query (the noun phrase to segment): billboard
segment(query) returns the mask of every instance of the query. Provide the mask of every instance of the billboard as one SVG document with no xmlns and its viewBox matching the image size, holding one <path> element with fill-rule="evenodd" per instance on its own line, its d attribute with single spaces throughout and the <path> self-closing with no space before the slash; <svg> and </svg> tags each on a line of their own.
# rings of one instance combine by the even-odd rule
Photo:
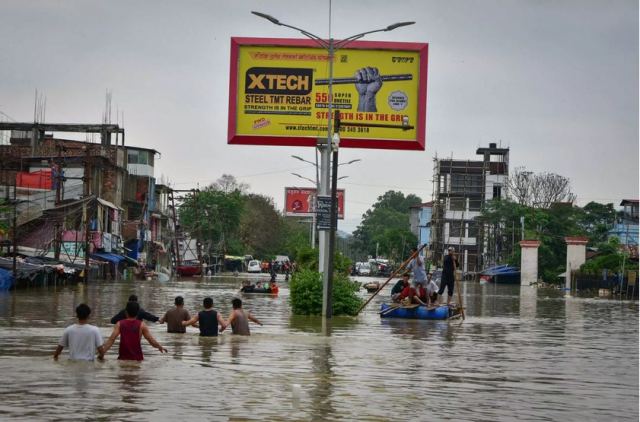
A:
<svg viewBox="0 0 640 422">
<path fill-rule="evenodd" d="M 341 147 L 409 150 L 425 150 L 427 71 L 428 44 L 418 43 L 355 41 L 334 53 L 332 86 L 333 98 L 329 99 L 328 52 L 315 44 L 312 40 L 289 39 L 235 38 L 231 40 L 228 143 L 235 144 L 298 146 L 315 146 L 318 138 L 327 138 L 328 104 L 341 113 Z"/>
<path fill-rule="evenodd" d="M 306 217 L 313 217 L 314 201 L 316 194 L 316 188 L 285 187 L 285 216 Z M 345 193 L 344 189 L 337 189 L 338 209 L 338 219 L 344 219 L 344 197 Z"/>
</svg>

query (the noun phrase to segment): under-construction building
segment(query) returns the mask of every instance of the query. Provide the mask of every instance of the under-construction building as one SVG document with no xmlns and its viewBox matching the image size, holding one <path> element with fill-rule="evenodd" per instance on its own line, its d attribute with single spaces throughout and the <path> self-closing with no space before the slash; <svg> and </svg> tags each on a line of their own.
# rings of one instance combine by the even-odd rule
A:
<svg viewBox="0 0 640 422">
<path fill-rule="evenodd" d="M 482 156 L 482 160 L 457 160 L 452 157 L 447 159 L 434 158 L 433 196 L 430 251 L 433 260 L 437 265 L 441 265 L 443 257 L 448 247 L 453 246 L 458 254 L 460 267 L 463 272 L 475 272 L 490 264 L 489 247 L 484 240 L 487 236 L 477 220 L 485 201 L 504 196 L 508 176 L 509 148 L 498 147 L 496 143 L 490 143 L 488 147 L 477 148 L 476 154 Z"/>
</svg>

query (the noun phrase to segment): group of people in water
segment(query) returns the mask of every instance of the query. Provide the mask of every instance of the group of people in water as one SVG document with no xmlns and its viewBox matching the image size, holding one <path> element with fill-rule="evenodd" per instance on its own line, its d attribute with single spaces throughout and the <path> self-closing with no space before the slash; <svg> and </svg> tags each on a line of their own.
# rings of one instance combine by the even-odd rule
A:
<svg viewBox="0 0 640 422">
<path fill-rule="evenodd" d="M 131 295 L 124 309 L 114 316 L 111 321 L 115 326 L 109 338 L 104 343 L 98 327 L 87 323 L 92 310 L 84 303 L 76 307 L 77 323 L 70 326 L 65 329 L 53 356 L 57 360 L 64 348 L 69 348 L 69 359 L 93 361 L 97 355 L 101 361 L 118 338 L 120 338 L 118 360 L 127 360 L 140 361 L 144 359 L 141 344 L 142 336 L 152 346 L 162 353 L 167 353 L 166 349 L 154 338 L 144 320 L 166 324 L 168 333 L 186 333 L 186 326 L 194 326 L 199 328 L 200 336 L 211 337 L 217 336 L 231 325 L 232 334 L 239 335 L 250 335 L 249 321 L 263 325 L 253 314 L 242 309 L 242 300 L 238 298 L 231 299 L 232 310 L 226 321 L 217 310 L 213 310 L 213 300 L 210 296 L 203 299 L 203 309 L 192 317 L 184 307 L 184 298 L 178 295 L 174 301 L 175 307 L 167 311 L 164 316 L 160 318 L 144 310 L 138 302 L 137 296 Z"/>
<path fill-rule="evenodd" d="M 440 306 L 440 302 L 439 297 L 443 295 L 446 288 L 447 291 L 447 306 L 451 305 L 451 299 L 453 295 L 454 289 L 455 272 L 457 264 L 454 247 L 450 247 L 443 261 L 443 268 L 440 287 L 432 279 L 432 274 L 427 274 L 424 259 L 418 255 L 409 263 L 407 272 L 403 274 L 402 279 L 397 281 L 391 291 L 391 297 L 392 301 L 403 305 L 415 304 L 430 307 Z M 409 283 L 410 273 L 411 270 L 413 274 L 413 286 Z M 413 248 L 412 252 L 416 253 L 418 248 Z"/>
</svg>

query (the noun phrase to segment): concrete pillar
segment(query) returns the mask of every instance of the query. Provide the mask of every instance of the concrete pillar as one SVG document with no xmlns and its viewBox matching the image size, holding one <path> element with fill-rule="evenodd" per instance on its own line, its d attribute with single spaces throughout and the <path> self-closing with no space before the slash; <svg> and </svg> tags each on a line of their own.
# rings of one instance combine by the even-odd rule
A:
<svg viewBox="0 0 640 422">
<path fill-rule="evenodd" d="M 521 263 L 520 267 L 521 277 L 521 286 L 529 286 L 533 283 L 537 282 L 538 278 L 538 249 L 540 245 L 540 241 L 534 240 L 523 240 L 519 242 L 521 249 Z"/>
<path fill-rule="evenodd" d="M 567 245 L 566 271 L 565 280 L 565 290 L 570 291 L 571 289 L 571 272 L 579 269 L 579 268 L 586 260 L 586 245 L 588 242 L 588 237 L 565 237 L 565 241 Z"/>
</svg>

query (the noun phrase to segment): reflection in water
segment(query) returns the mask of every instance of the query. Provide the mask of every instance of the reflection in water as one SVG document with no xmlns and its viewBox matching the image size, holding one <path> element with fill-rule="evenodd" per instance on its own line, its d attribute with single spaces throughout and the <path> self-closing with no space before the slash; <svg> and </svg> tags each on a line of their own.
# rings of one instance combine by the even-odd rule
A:
<svg viewBox="0 0 640 422">
<path fill-rule="evenodd" d="M 520 286 L 483 285 L 465 281 L 463 288 L 467 319 L 463 322 L 380 319 L 379 304 L 387 299 L 391 285 L 356 318 L 333 318 L 325 325 L 320 317 L 291 317 L 287 282 L 282 284 L 279 297 L 248 296 L 242 300 L 266 325 L 254 329 L 250 337 L 233 337 L 226 331 L 220 337 L 205 338 L 189 327 L 187 334 L 168 334 L 164 325 L 148 324 L 155 338 L 170 350 L 165 356 L 143 343 L 145 361 L 137 363 L 118 362 L 113 354 L 104 362 L 94 362 L 83 369 L 69 361 L 66 352 L 57 364 L 49 357 L 65 326 L 73 323 L 73 308 L 84 301 L 93 309 L 91 320 L 106 338 L 113 328 L 108 319 L 121 309 L 129 294 L 137 294 L 145 309 L 159 316 L 170 308 L 176 295 L 185 297 L 185 308 L 192 313 L 200 308 L 203 297 L 211 296 L 224 316 L 231 312 L 230 299 L 236 295 L 240 280 L 217 278 L 166 282 L 110 282 L 17 291 L 0 295 L 0 372 L 8 382 L 0 383 L 0 419 L 40 420 L 48 419 L 129 420 L 259 419 L 266 420 L 387 420 L 391 419 L 514 420 L 638 420 L 638 303 L 562 297 L 561 291 L 536 289 L 521 291 Z M 410 411 L 418 406 L 434 410 L 432 419 Z M 177 392 L 178 399 L 166 393 Z"/>
<path fill-rule="evenodd" d="M 94 362 L 74 361 L 67 361 L 61 364 L 71 380 L 73 381 L 73 385 L 76 393 L 79 397 L 84 398 L 89 397 L 89 387 L 96 381 L 95 366 Z"/>
<path fill-rule="evenodd" d="M 144 389 L 143 380 L 142 362 L 130 361 L 116 361 L 117 367 L 116 371 L 118 380 L 121 382 L 121 398 L 124 403 L 135 404 L 140 400 L 140 396 Z"/>
<path fill-rule="evenodd" d="M 313 372 L 314 381 L 310 391 L 310 395 L 312 400 L 311 407 L 311 412 L 312 420 L 321 420 L 326 419 L 326 415 L 335 415 L 335 410 L 332 403 L 333 383 L 334 374 L 332 364 L 331 338 L 327 337 L 324 343 L 319 345 L 314 349 L 311 361 L 311 369 Z M 329 323 L 327 328 L 328 336 L 330 336 L 331 329 Z"/>
<path fill-rule="evenodd" d="M 2 318 L 2 325 L 9 323 L 10 325 L 10 316 L 14 314 L 13 306 L 12 306 L 15 301 L 15 295 L 7 291 L 0 291 L 0 318 Z"/>
<path fill-rule="evenodd" d="M 249 342 L 249 337 L 247 336 L 232 335 L 230 339 L 231 357 L 233 358 L 232 363 L 238 364 L 242 362 L 237 358 L 240 358 L 240 354 L 241 348 L 245 344 Z"/>
<path fill-rule="evenodd" d="M 520 319 L 535 319 L 537 311 L 537 295 L 538 289 L 531 286 L 520 286 Z"/>
<path fill-rule="evenodd" d="M 201 350 L 202 362 L 207 362 L 207 363 L 211 362 L 212 353 L 218 352 L 218 347 L 219 342 L 222 337 L 214 337 L 198 336 L 198 344 Z"/>
</svg>

